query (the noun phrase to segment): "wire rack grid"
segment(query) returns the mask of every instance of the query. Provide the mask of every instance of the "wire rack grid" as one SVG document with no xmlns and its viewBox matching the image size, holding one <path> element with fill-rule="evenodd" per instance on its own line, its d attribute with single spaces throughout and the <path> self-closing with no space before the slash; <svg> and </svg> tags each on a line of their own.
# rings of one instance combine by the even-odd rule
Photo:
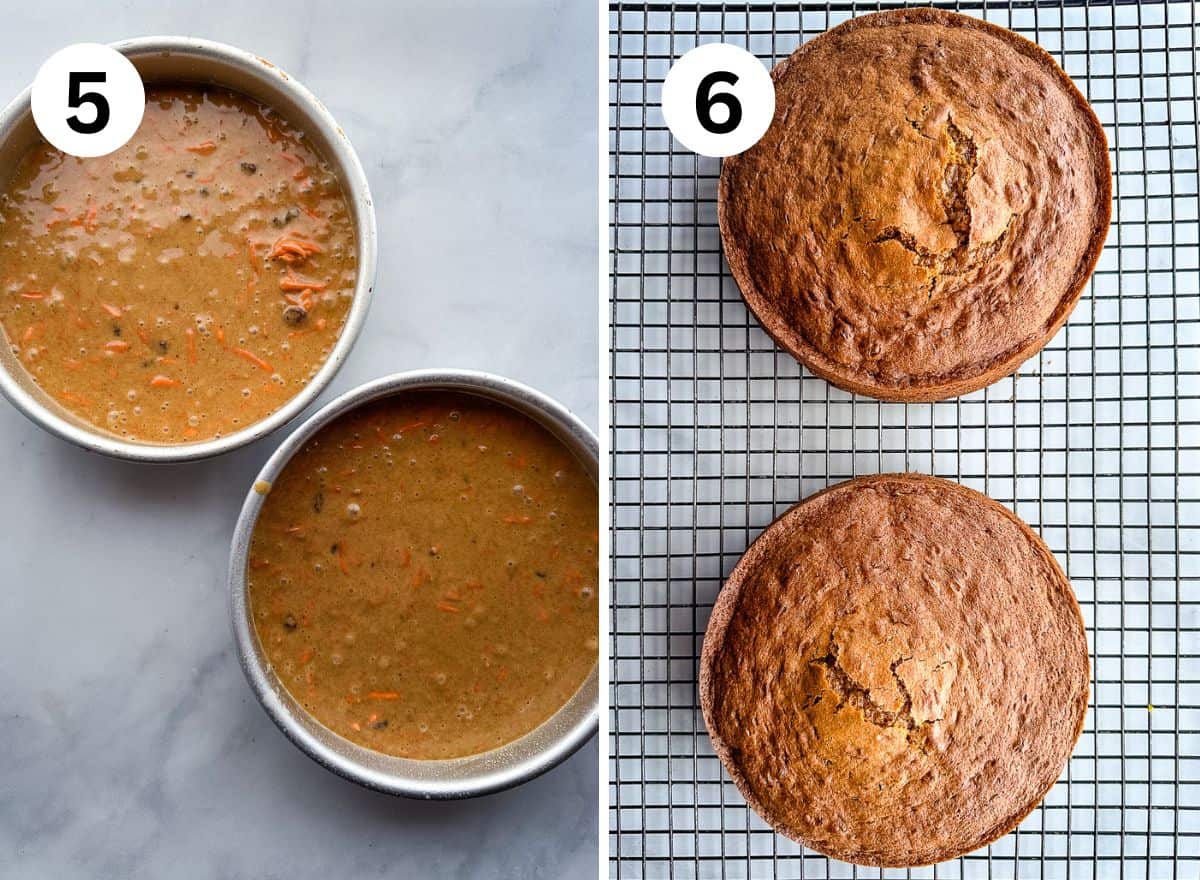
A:
<svg viewBox="0 0 1200 880">
<path fill-rule="evenodd" d="M 612 469 L 612 635 L 609 775 L 610 874 L 616 878 L 800 878 L 903 876 L 947 878 L 1200 878 L 1200 324 L 1200 199 L 1197 186 L 1197 4 L 956 3 L 949 6 L 1014 29 L 1050 50 L 1088 97 L 1107 130 L 1114 173 L 1114 222 L 1096 274 L 1064 330 L 1015 376 L 963 398 L 931 404 L 885 404 L 842 392 L 803 370 L 759 329 L 723 264 L 714 204 L 719 161 L 696 157 L 671 140 L 658 107 L 661 82 L 673 60 L 698 43 L 735 42 L 774 65 L 804 41 L 851 16 L 898 4 L 676 4 L 619 2 L 610 5 L 610 165 Z M 713 754 L 696 698 L 697 659 L 711 604 L 740 553 L 777 514 L 818 489 L 858 474 L 910 470 L 950 477 L 1000 500 L 1040 531 L 1074 583 L 1088 629 L 1094 680 L 1085 731 L 1063 778 L 1019 829 L 988 848 L 940 866 L 900 872 L 863 869 L 826 859 L 772 833 L 748 808 Z"/>
</svg>

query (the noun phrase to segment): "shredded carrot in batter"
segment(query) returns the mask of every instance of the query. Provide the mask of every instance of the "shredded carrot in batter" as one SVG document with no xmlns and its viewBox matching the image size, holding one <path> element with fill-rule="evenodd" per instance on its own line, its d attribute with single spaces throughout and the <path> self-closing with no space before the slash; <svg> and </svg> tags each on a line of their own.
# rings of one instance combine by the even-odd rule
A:
<svg viewBox="0 0 1200 880">
<path fill-rule="evenodd" d="M 246 349 L 240 348 L 233 348 L 232 352 L 253 364 L 260 369 L 266 372 L 274 372 L 273 367 L 266 361 Z"/>
<path fill-rule="evenodd" d="M 289 274 L 281 279 L 279 283 L 280 289 L 284 291 L 322 290 L 326 288 L 326 283 L 303 278 Z"/>
<path fill-rule="evenodd" d="M 269 255 L 271 259 L 280 259 L 289 264 L 293 263 L 302 262 L 312 255 L 321 252 L 322 248 L 317 244 L 292 237 L 283 237 L 277 241 Z"/>
</svg>

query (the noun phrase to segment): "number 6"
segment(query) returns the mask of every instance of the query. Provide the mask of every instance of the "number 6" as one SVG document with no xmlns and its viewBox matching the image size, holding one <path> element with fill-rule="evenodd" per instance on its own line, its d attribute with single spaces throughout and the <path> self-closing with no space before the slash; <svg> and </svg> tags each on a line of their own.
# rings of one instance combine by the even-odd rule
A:
<svg viewBox="0 0 1200 880">
<path fill-rule="evenodd" d="M 714 71 L 705 76 L 700 82 L 697 90 L 695 103 L 697 118 L 705 129 L 714 134 L 727 134 L 736 129 L 742 120 L 742 106 L 733 94 L 725 92 L 711 94 L 712 87 L 718 83 L 725 83 L 731 86 L 736 84 L 740 78 L 735 74 L 727 71 Z M 713 120 L 711 113 L 713 106 L 718 104 L 726 106 L 728 113 L 727 120 L 719 123 Z"/>
</svg>

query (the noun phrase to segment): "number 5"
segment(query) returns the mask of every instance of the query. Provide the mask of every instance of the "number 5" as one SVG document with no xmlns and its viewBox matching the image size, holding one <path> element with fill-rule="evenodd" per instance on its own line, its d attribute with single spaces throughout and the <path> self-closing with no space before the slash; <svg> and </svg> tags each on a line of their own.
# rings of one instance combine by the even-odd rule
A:
<svg viewBox="0 0 1200 880">
<path fill-rule="evenodd" d="M 95 108 L 95 118 L 90 122 L 82 122 L 78 115 L 68 117 L 66 121 L 70 128 L 80 134 L 94 134 L 104 129 L 108 124 L 110 117 L 110 106 L 104 95 L 94 91 L 81 93 L 80 86 L 85 83 L 106 83 L 106 74 L 102 72 L 71 72 L 69 76 L 68 107 L 77 109 L 85 104 L 92 104 Z"/>
<path fill-rule="evenodd" d="M 696 94 L 696 113 L 701 125 L 709 132 L 720 135 L 729 133 L 735 130 L 742 121 L 742 106 L 733 94 L 725 93 L 710 94 L 713 86 L 717 83 L 725 83 L 731 86 L 736 84 L 740 78 L 735 74 L 727 71 L 714 71 L 705 76 L 700 82 Z M 712 119 L 711 112 L 713 105 L 723 104 L 728 110 L 728 117 L 724 122 L 718 123 Z"/>
</svg>

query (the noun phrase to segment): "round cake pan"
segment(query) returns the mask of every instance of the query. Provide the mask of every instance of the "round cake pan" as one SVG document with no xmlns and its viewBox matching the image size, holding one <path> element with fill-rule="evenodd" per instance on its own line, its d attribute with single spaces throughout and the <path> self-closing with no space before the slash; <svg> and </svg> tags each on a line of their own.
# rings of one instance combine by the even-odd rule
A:
<svg viewBox="0 0 1200 880">
<path fill-rule="evenodd" d="M 0 346 L 0 390 L 20 411 L 44 429 L 79 446 L 106 455 L 141 462 L 177 462 L 204 459 L 247 445 L 279 428 L 301 413 L 332 380 L 351 349 L 363 325 L 373 290 L 377 259 L 375 214 L 365 174 L 352 145 L 325 107 L 301 84 L 273 64 L 246 51 L 215 42 L 187 37 L 151 36 L 122 41 L 111 45 L 130 59 L 148 85 L 157 82 L 191 82 L 224 86 L 269 106 L 302 131 L 332 167 L 341 184 L 355 225 L 358 272 L 354 298 L 341 334 L 320 370 L 301 391 L 270 416 L 222 438 L 187 444 L 157 444 L 125 440 L 102 431 L 60 407 L 25 372 L 7 344 Z M 0 115 L 0 168 L 12 169 L 39 137 L 30 106 L 30 89 L 23 91 Z"/>
<path fill-rule="evenodd" d="M 540 726 L 505 746 L 478 755 L 446 760 L 415 760 L 390 756 L 361 747 L 337 735 L 310 716 L 282 685 L 260 646 L 248 606 L 246 571 L 253 529 L 270 488 L 292 458 L 317 432 L 340 416 L 371 401 L 416 389 L 448 390 L 479 395 L 511 407 L 540 423 L 573 452 L 595 482 L 599 479 L 598 439 L 583 422 L 554 400 L 527 386 L 490 374 L 461 370 L 420 370 L 381 378 L 349 391 L 320 409 L 289 437 L 267 462 L 246 497 L 234 534 L 229 575 L 230 603 L 235 641 L 241 665 L 253 691 L 273 721 L 293 743 L 325 768 L 371 789 L 414 798 L 447 799 L 481 795 L 520 784 L 557 765 L 587 741 L 598 729 L 598 663 L 570 700 Z"/>
</svg>

